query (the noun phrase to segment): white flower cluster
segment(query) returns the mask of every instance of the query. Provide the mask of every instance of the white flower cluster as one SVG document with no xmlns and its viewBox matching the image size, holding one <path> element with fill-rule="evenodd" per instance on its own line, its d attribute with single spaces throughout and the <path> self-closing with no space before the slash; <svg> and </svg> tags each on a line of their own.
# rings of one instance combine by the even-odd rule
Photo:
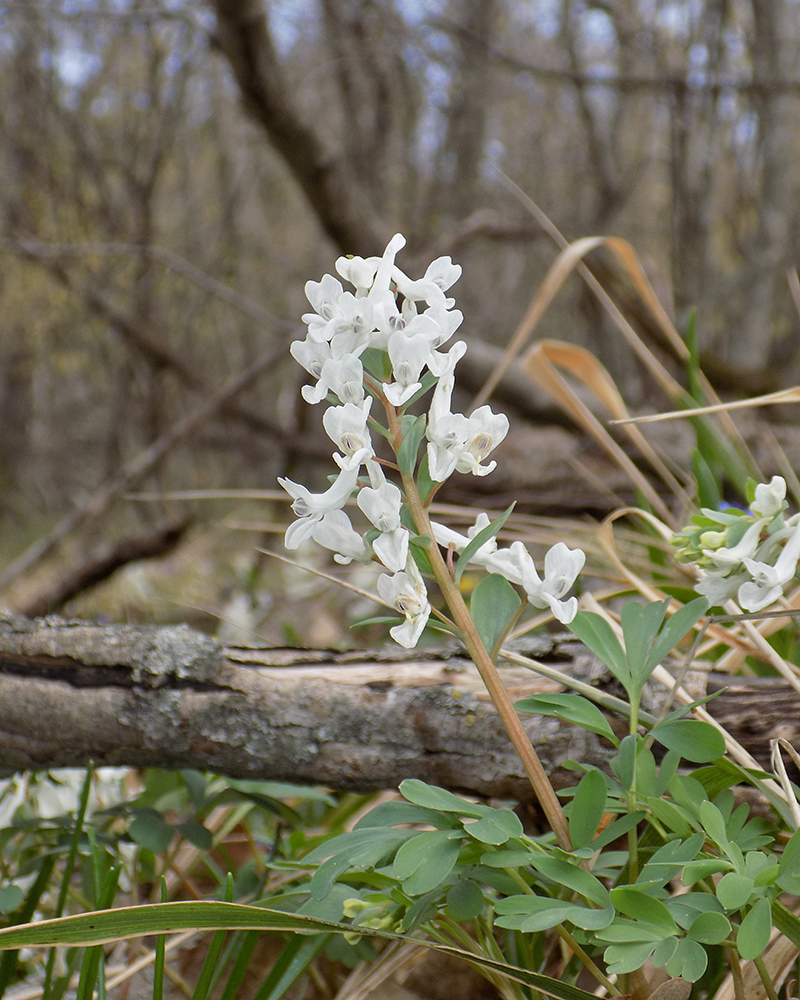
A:
<svg viewBox="0 0 800 1000">
<path fill-rule="evenodd" d="M 340 257 L 335 270 L 356 289 L 348 292 L 332 274 L 306 284 L 306 295 L 315 311 L 302 316 L 308 330 L 305 340 L 292 343 L 291 354 L 318 381 L 301 392 L 312 405 L 327 399 L 333 403 L 323 416 L 323 427 L 338 449 L 332 456 L 341 471 L 329 489 L 319 495 L 284 477 L 277 481 L 291 495 L 297 520 L 286 530 L 285 547 L 295 549 L 309 538 L 334 552 L 334 559 L 341 564 L 376 559 L 392 574 L 379 577 L 377 587 L 382 600 L 402 613 L 406 621 L 390 630 L 393 638 L 404 647 L 415 646 L 431 612 L 424 580 L 409 552 L 410 531 L 401 523 L 402 493 L 386 476 L 375 455 L 370 431 L 371 409 L 375 398 L 398 413 L 422 392 L 426 369 L 435 383 L 426 423 L 428 476 L 438 484 L 457 471 L 485 477 L 497 464 L 484 460 L 508 433 L 508 419 L 483 405 L 468 417 L 451 411 L 455 366 L 467 349 L 463 341 L 454 342 L 448 351 L 441 351 L 464 319 L 445 293 L 462 273 L 448 256 L 434 260 L 420 280 L 412 280 L 395 265 L 395 255 L 406 243 L 399 233 L 392 239 L 381 257 Z M 584 563 L 583 553 L 557 544 L 546 557 L 545 580 L 540 581 L 530 556 L 519 541 L 502 551 L 492 538 L 471 561 L 523 587 L 535 607 L 550 607 L 561 621 L 571 621 L 577 609 L 576 600 L 561 601 Z M 343 508 L 354 492 L 358 506 L 374 528 L 364 538 L 353 527 Z M 366 350 L 383 352 L 392 376 L 385 381 L 366 370 L 361 360 Z M 437 543 L 461 550 L 471 540 L 436 524 L 434 531 Z M 473 533 L 489 521 L 483 514 Z"/>
<path fill-rule="evenodd" d="M 786 482 L 781 476 L 774 476 L 769 483 L 756 485 L 748 513 L 731 508 L 720 512 L 704 508 L 692 519 L 694 523 L 672 538 L 680 561 L 694 563 L 701 571 L 701 578 L 694 588 L 713 605 L 719 605 L 735 597 L 740 607 L 748 612 L 759 612 L 775 602 L 783 593 L 784 587 L 796 577 L 800 555 L 800 513 L 786 518 Z"/>
</svg>

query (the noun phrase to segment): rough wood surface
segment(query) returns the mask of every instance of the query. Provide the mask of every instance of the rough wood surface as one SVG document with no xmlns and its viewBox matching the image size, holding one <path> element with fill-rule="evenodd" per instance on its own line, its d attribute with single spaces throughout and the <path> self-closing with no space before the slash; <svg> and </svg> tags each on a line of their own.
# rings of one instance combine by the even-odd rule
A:
<svg viewBox="0 0 800 1000">
<path fill-rule="evenodd" d="M 528 798 L 530 794 L 521 767 L 471 664 L 452 652 L 407 653 L 397 650 L 338 654 L 323 650 L 226 647 L 185 627 L 103 626 L 54 618 L 35 620 L 9 614 L 0 617 L 0 769 L 6 772 L 95 764 L 196 768 L 242 777 L 315 783 L 338 788 L 369 789 L 394 786 L 405 777 L 416 777 L 457 790 L 498 797 Z M 790 741 L 800 735 L 800 704 L 785 684 L 760 681 L 732 688 L 712 702 L 712 709 L 762 760 L 777 726 Z M 566 781 L 562 766 L 568 758 L 600 764 L 607 752 L 594 736 L 548 718 L 524 716 L 525 725 L 548 771 Z M 533 655 L 592 682 L 604 684 L 604 669 L 576 641 L 564 637 L 541 640 Z M 515 698 L 558 688 L 523 668 L 507 668 L 502 673 Z"/>
</svg>

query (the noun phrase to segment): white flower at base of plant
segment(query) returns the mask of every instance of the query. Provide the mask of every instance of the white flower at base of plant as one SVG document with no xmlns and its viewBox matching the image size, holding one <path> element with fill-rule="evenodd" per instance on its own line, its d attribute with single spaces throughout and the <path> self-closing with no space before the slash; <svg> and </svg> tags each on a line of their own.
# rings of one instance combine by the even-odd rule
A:
<svg viewBox="0 0 800 1000">
<path fill-rule="evenodd" d="M 405 622 L 390 629 L 390 635 L 403 647 L 412 648 L 416 645 L 429 618 L 431 609 L 423 579 L 413 560 L 409 559 L 405 571 L 398 572 L 391 576 L 383 575 L 378 578 L 377 585 L 378 591 L 383 601 L 405 616 Z"/>
</svg>

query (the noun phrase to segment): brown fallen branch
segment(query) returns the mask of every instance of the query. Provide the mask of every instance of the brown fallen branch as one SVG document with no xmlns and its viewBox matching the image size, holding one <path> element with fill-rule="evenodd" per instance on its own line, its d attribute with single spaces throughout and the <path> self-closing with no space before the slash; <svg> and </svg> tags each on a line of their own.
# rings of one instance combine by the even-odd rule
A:
<svg viewBox="0 0 800 1000">
<path fill-rule="evenodd" d="M 95 547 L 76 565 L 72 565 L 54 580 L 48 580 L 45 586 L 15 602 L 17 608 L 22 614 L 32 617 L 47 615 L 59 611 L 66 602 L 94 586 L 106 580 L 120 568 L 133 562 L 165 555 L 174 549 L 184 536 L 191 523 L 191 519 L 161 521 L 148 529 L 112 542 L 104 542 Z"/>
<path fill-rule="evenodd" d="M 0 617 L 0 769 L 4 772 L 97 764 L 210 770 L 230 776 L 320 784 L 339 789 L 393 788 L 405 777 L 415 777 L 456 790 L 493 797 L 530 798 L 530 790 L 516 756 L 471 664 L 451 652 L 362 651 L 340 654 L 319 650 L 226 647 L 185 627 L 101 626 L 57 619 L 33 620 L 10 614 Z M 796 696 L 781 681 L 736 683 L 711 703 L 713 712 L 760 761 L 767 763 L 769 738 L 777 733 L 794 742 L 800 733 Z M 601 764 L 607 752 L 595 736 L 548 718 L 524 716 L 525 725 L 547 769 L 561 785 L 569 780 L 560 767 L 569 759 Z M 569 636 L 542 640 L 535 657 L 598 684 L 604 675 L 596 660 Z M 523 668 L 506 668 L 502 674 L 515 699 L 556 688 Z"/>
</svg>

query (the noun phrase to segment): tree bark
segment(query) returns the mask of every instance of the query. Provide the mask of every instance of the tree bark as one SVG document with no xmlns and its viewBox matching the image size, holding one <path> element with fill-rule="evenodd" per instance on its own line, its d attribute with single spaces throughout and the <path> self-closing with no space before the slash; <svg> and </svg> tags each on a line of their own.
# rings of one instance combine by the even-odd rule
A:
<svg viewBox="0 0 800 1000">
<path fill-rule="evenodd" d="M 320 784 L 339 789 L 389 789 L 410 776 L 473 795 L 531 800 L 531 793 L 520 764 L 473 667 L 455 651 L 400 651 L 335 653 L 325 650 L 229 647 L 185 627 L 103 626 L 54 618 L 34 620 L 7 613 L 0 618 L 0 772 L 95 765 L 206 769 L 230 776 Z M 762 680 L 740 682 L 712 702 L 712 711 L 765 764 L 771 735 L 796 740 L 800 734 L 800 713 L 793 710 L 797 697 L 786 684 Z M 597 737 L 552 719 L 526 715 L 523 722 L 544 764 L 559 786 L 567 783 L 566 759 L 601 765 L 609 753 Z M 531 654 L 596 684 L 607 678 L 603 667 L 570 636 L 537 639 Z M 521 667 L 501 671 L 514 699 L 559 688 Z"/>
</svg>

